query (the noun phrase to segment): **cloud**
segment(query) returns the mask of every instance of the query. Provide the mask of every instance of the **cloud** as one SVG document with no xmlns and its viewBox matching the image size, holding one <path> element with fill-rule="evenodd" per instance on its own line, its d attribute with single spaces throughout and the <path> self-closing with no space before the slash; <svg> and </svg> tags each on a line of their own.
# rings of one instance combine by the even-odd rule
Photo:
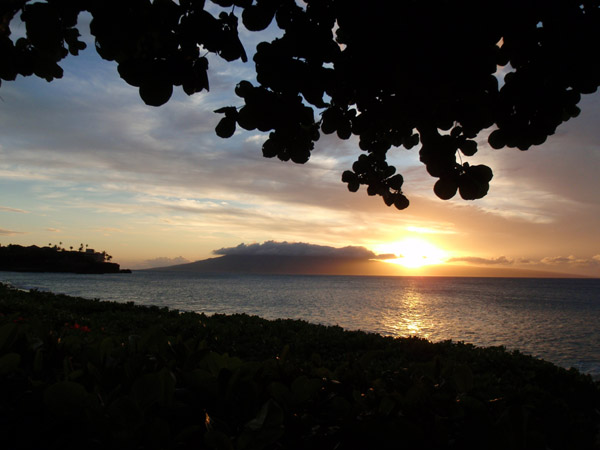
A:
<svg viewBox="0 0 600 450">
<path fill-rule="evenodd" d="M 541 263 L 550 265 L 567 264 L 574 262 L 576 258 L 575 257 L 571 255 L 572 256 L 562 256 L 546 257 L 541 260 Z"/>
<path fill-rule="evenodd" d="M 243 243 L 235 247 L 223 248 L 212 251 L 217 255 L 262 255 L 293 256 L 310 256 L 329 257 L 345 259 L 362 259 L 364 260 L 376 258 L 375 254 L 366 248 L 357 246 L 348 246 L 341 248 L 304 243 L 293 243 L 283 242 L 267 241 L 261 244 L 257 243 L 247 245 Z"/>
<path fill-rule="evenodd" d="M 379 260 L 397 259 L 400 256 L 395 254 L 390 253 L 388 254 L 379 254 L 375 257 Z"/>
<path fill-rule="evenodd" d="M 0 212 L 6 212 L 23 213 L 27 213 L 29 212 L 21 209 L 20 209 L 2 206 L 0 206 Z"/>
<path fill-rule="evenodd" d="M 513 263 L 513 260 L 509 259 L 504 256 L 501 256 L 497 258 L 485 258 L 468 256 L 466 257 L 456 257 L 448 259 L 447 262 L 451 263 L 454 262 L 466 262 L 471 264 L 490 265 L 509 265 Z"/>
<path fill-rule="evenodd" d="M 19 234 L 24 234 L 24 232 L 15 231 L 11 230 L 1 229 L 0 227 L 0 235 L 9 236 L 11 236 Z"/>
<path fill-rule="evenodd" d="M 151 259 L 146 260 L 136 265 L 136 269 L 144 269 L 160 267 L 164 267 L 173 265 L 184 264 L 191 262 L 191 261 L 181 256 L 172 258 L 166 257 L 159 257 Z"/>
<path fill-rule="evenodd" d="M 591 267 L 600 266 L 600 255 L 596 255 L 590 258 L 579 258 L 572 255 L 568 256 L 560 256 L 546 257 L 541 260 L 540 263 L 546 265 L 566 265 L 582 267 Z"/>
<path fill-rule="evenodd" d="M 539 262 L 540 261 L 524 257 L 521 257 L 517 259 L 517 263 L 520 264 L 528 265 L 529 264 L 538 264 Z"/>
<path fill-rule="evenodd" d="M 357 136 L 341 142 L 335 135 L 321 136 L 308 163 L 300 165 L 262 157 L 261 146 L 267 135 L 256 132 L 239 132 L 226 141 L 215 136 L 214 128 L 221 116 L 212 112 L 222 106 L 242 104 L 232 93 L 234 85 L 241 79 L 253 80 L 253 64 L 225 64 L 216 56 L 210 60 L 211 92 L 187 97 L 177 88 L 171 100 L 161 108 L 144 107 L 137 90 L 120 79 L 113 63 L 100 60 L 95 53 L 93 36 L 86 34 L 90 47 L 78 57 L 64 59 L 65 77 L 50 83 L 35 77 L 22 77 L 2 85 L 0 169 L 4 205 L 0 212 L 13 213 L 5 228 L 42 231 L 45 227 L 58 227 L 68 235 L 75 223 L 91 237 L 121 231 L 124 253 L 153 246 L 142 241 L 155 233 L 170 233 L 187 239 L 174 239 L 169 254 L 181 254 L 193 260 L 207 257 L 212 249 L 271 239 L 292 242 L 315 242 L 335 246 L 350 244 L 370 247 L 400 239 L 406 234 L 424 235 L 451 253 L 456 250 L 468 255 L 520 255 L 525 248 L 533 266 L 548 254 L 598 255 L 600 248 L 590 246 L 597 234 L 600 216 L 597 169 L 599 163 L 597 118 L 600 113 L 600 94 L 583 97 L 581 117 L 566 124 L 544 146 L 524 152 L 490 150 L 484 135 L 479 137 L 480 150 L 469 162 L 491 165 L 495 173 L 489 197 L 472 203 L 458 198 L 443 203 L 432 192 L 433 181 L 419 161 L 418 151 L 390 150 L 388 158 L 406 178 L 405 191 L 411 202 L 410 209 L 401 212 L 385 206 L 380 199 L 367 196 L 364 188 L 352 195 L 340 180 L 342 171 L 351 167 L 359 152 Z M 499 258 L 472 260 L 472 264 L 502 264 Z M 188 243 L 199 236 L 203 237 L 197 248 Z M 248 37 L 263 40 L 263 33 L 249 33 Z M 145 259 L 149 255 L 136 253 L 135 259 Z M 0 234 L 12 235 L 18 232 L 3 230 Z M 115 248 L 116 239 L 104 246 Z M 251 61 L 252 45 L 246 48 Z M 526 263 L 515 258 L 514 265 Z"/>
<path fill-rule="evenodd" d="M 56 228 L 46 228 L 45 230 L 49 232 L 57 233 L 62 231 L 61 230 Z"/>
</svg>

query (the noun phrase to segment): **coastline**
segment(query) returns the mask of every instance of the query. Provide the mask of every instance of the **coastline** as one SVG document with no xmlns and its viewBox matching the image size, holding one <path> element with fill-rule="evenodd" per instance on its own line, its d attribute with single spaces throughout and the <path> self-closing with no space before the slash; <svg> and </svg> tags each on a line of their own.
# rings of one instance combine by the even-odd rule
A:
<svg viewBox="0 0 600 450">
<path fill-rule="evenodd" d="M 413 446 L 445 448 L 511 448 L 523 438 L 523 427 L 510 425 L 512 416 L 526 406 L 529 419 L 524 432 L 537 442 L 556 449 L 594 449 L 599 424 L 595 418 L 600 404 L 599 383 L 573 369 L 567 370 L 545 361 L 497 347 L 482 348 L 455 342 L 432 343 L 421 338 L 387 338 L 379 335 L 312 324 L 299 320 L 267 320 L 243 314 L 209 316 L 166 308 L 83 299 L 37 291 L 21 292 L 0 284 L 0 374 L 2 397 L 0 428 L 6 443 L 58 445 L 67 438 L 80 446 L 174 448 L 184 443 L 221 441 L 231 445 L 274 446 L 293 449 L 301 442 L 314 448 L 344 448 L 371 443 L 382 449 L 401 439 Z M 200 411 L 204 420 L 199 428 L 196 419 Z M 161 422 L 161 435 L 156 435 L 157 421 Z M 30 392 L 27 403 L 22 401 L 26 391 Z M 24 433 L 33 426 L 38 433 Z"/>
<path fill-rule="evenodd" d="M 0 246 L 0 270 L 18 272 L 49 273 L 103 274 L 114 273 L 131 273 L 130 269 L 121 269 L 118 263 L 109 262 L 112 257 L 103 252 L 97 252 L 91 249 L 71 251 L 56 246 L 52 247 L 39 247 L 34 245 L 26 247 L 18 245 Z"/>
<path fill-rule="evenodd" d="M 600 361 L 596 350 L 600 344 L 600 335 L 589 318 L 600 315 L 600 306 L 594 300 L 600 292 L 599 280 L 440 278 L 415 278 L 316 276 L 208 275 L 135 271 L 131 276 L 100 275 L 1 273 L 0 281 L 10 281 L 20 287 L 112 301 L 138 303 L 208 314 L 244 313 L 274 320 L 290 318 L 326 325 L 338 325 L 347 330 L 360 330 L 396 337 L 417 335 L 438 342 L 450 339 L 480 346 L 502 346 L 540 357 L 566 368 L 573 367 L 595 376 L 600 375 Z"/>
</svg>

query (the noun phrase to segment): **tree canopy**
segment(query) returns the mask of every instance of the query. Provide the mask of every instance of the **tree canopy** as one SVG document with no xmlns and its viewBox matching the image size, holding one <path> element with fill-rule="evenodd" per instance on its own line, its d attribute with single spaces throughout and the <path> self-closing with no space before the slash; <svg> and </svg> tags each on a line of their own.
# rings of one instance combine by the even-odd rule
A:
<svg viewBox="0 0 600 450">
<path fill-rule="evenodd" d="M 189 95 L 209 89 L 207 52 L 229 61 L 249 59 L 239 34 L 240 22 L 248 30 L 259 33 L 275 21 L 283 35 L 258 45 L 254 57 L 256 81 L 241 80 L 234 89 L 241 103 L 216 110 L 223 116 L 216 128 L 217 135 L 228 139 L 238 127 L 269 133 L 262 147 L 263 155 L 305 164 L 321 134 L 336 134 L 341 140 L 357 135 L 360 153 L 356 161 L 341 177 L 353 193 L 365 184 L 369 195 L 380 195 L 387 205 L 403 209 L 410 203 L 402 191 L 403 178 L 387 160 L 388 152 L 420 146 L 419 155 L 429 174 L 436 179 L 433 190 L 440 199 L 451 199 L 458 192 L 463 199 L 472 200 L 486 196 L 493 173 L 489 167 L 461 161 L 477 152 L 479 141 L 486 137 L 492 148 L 514 147 L 524 150 L 543 143 L 564 122 L 578 115 L 581 94 L 594 93 L 600 83 L 600 0 L 398 0 L 45 0 L 2 0 L 0 10 L 0 80 L 13 80 L 18 76 L 35 75 L 50 81 L 63 75 L 59 62 L 69 54 L 75 55 L 86 46 L 79 38 L 78 17 L 84 10 L 92 15 L 90 27 L 99 56 L 117 63 L 120 77 L 138 89 L 143 102 L 156 107 L 168 101 L 176 85 Z M 25 25 L 26 36 L 12 41 L 10 23 L 17 14 Z"/>
</svg>

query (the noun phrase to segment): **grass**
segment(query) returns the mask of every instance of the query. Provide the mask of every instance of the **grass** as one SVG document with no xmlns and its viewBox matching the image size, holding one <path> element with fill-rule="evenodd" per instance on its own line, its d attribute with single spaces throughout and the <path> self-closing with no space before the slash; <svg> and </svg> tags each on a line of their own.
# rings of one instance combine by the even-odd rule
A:
<svg viewBox="0 0 600 450">
<path fill-rule="evenodd" d="M 0 284 L 0 437 L 4 448 L 85 449 L 314 449 L 395 448 L 478 449 L 598 449 L 600 386 L 587 375 L 499 347 L 482 348 L 454 342 L 433 343 L 417 338 L 397 339 L 292 320 L 269 321 L 249 315 L 205 315 L 160 308 L 83 299 L 35 291 L 25 293 Z"/>
</svg>

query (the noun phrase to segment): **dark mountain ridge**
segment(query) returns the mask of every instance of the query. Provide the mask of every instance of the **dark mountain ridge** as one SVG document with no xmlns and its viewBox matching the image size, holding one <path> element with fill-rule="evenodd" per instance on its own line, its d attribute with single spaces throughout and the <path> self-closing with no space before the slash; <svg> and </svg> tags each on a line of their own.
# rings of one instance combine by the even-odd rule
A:
<svg viewBox="0 0 600 450">
<path fill-rule="evenodd" d="M 346 275 L 369 276 L 423 276 L 419 272 L 415 272 L 396 264 L 387 263 L 380 260 L 329 256 L 283 255 L 268 255 L 253 254 L 249 255 L 225 255 L 189 263 L 148 269 L 156 271 L 174 271 L 206 273 L 261 274 L 286 275 Z M 474 266 L 466 266 L 441 264 L 427 267 L 426 276 L 461 277 L 550 278 L 579 278 L 582 276 L 570 274 L 545 271 L 514 268 L 497 268 Z"/>
<path fill-rule="evenodd" d="M 208 273 L 234 273 L 257 274 L 294 274 L 317 275 L 399 275 L 398 267 L 378 261 L 365 259 L 354 259 L 326 256 L 269 255 L 226 255 L 190 263 L 150 269 L 148 270 L 189 271 Z"/>
</svg>

